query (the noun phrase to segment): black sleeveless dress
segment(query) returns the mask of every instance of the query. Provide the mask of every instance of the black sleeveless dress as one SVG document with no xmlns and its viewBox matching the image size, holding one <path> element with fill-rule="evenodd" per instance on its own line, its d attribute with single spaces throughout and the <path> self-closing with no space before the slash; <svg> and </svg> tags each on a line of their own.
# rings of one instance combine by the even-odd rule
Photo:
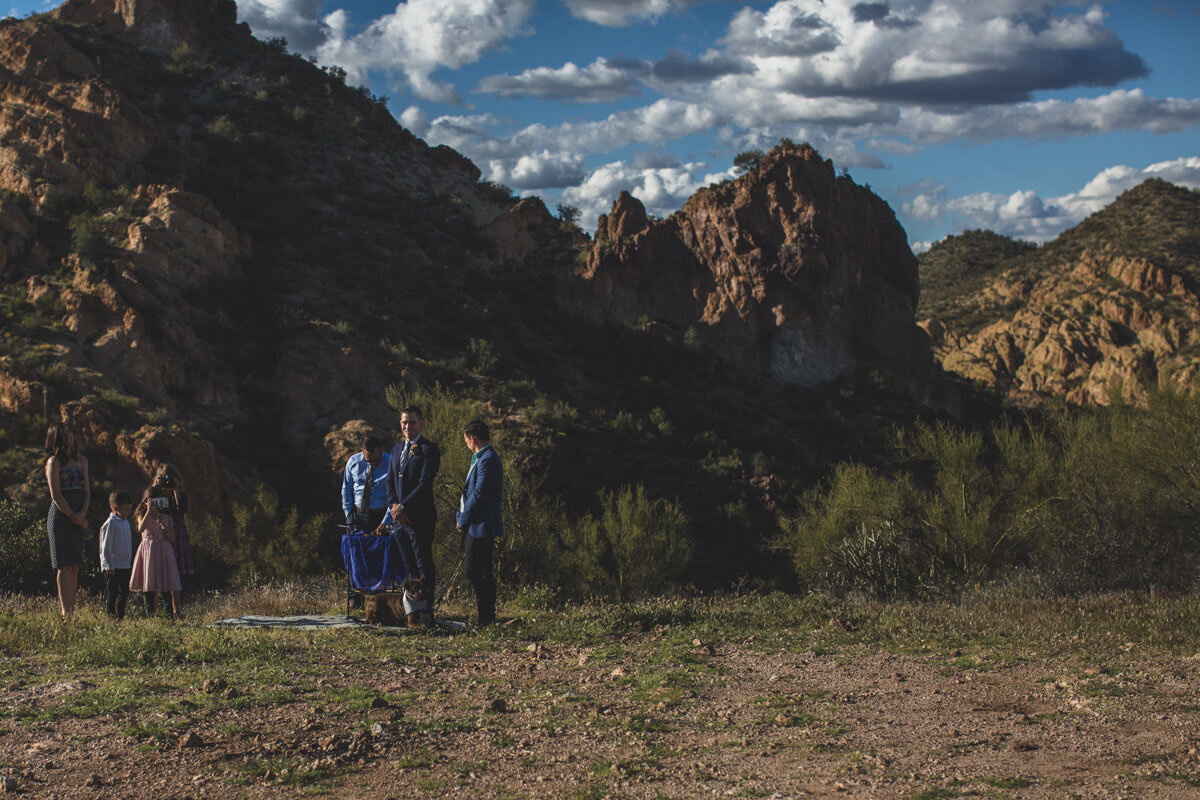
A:
<svg viewBox="0 0 1200 800">
<path fill-rule="evenodd" d="M 74 523 L 68 515 L 59 510 L 52 499 L 47 520 L 47 527 L 53 568 L 58 569 L 81 564 L 82 560 L 83 529 Z M 85 490 L 82 464 L 72 467 L 60 467 L 59 472 L 60 489 L 64 498 L 74 513 L 83 508 Z"/>
</svg>

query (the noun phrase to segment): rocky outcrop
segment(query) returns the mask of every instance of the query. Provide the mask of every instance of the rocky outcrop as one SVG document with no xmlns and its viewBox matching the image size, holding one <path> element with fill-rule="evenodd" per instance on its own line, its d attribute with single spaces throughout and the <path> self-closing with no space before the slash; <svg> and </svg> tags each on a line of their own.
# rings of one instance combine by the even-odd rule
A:
<svg viewBox="0 0 1200 800">
<path fill-rule="evenodd" d="M 249 37 L 249 31 L 237 25 L 237 8 L 233 0 L 69 0 L 53 12 L 55 18 L 68 23 L 98 25 L 105 33 L 127 36 L 145 49 L 168 51 L 185 44 L 202 50 L 218 42 L 225 43 L 236 36 Z"/>
<path fill-rule="evenodd" d="M 956 299 L 954 317 L 922 321 L 945 370 L 990 388 L 1021 404 L 1035 403 L 1047 397 L 1058 397 L 1077 404 L 1108 404 L 1114 394 L 1132 402 L 1142 398 L 1145 387 L 1166 379 L 1188 387 L 1200 374 L 1200 288 L 1195 281 L 1197 265 L 1186 252 L 1166 252 L 1148 257 L 1133 256 L 1104 230 L 1119 212 L 1137 219 L 1143 205 L 1146 220 L 1161 218 L 1166 205 L 1200 216 L 1200 193 L 1170 186 L 1145 185 L 1131 191 L 1079 227 L 1089 231 L 1089 247 L 1068 246 L 1081 237 L 1077 229 L 1062 234 L 1062 245 L 1047 244 L 1041 259 L 1017 261 L 981 287 Z M 977 330 L 955 328 L 973 320 L 984 320 Z"/>
<path fill-rule="evenodd" d="M 783 383 L 810 387 L 875 369 L 891 375 L 915 397 L 932 406 L 951 407 L 956 401 L 932 359 L 926 334 L 913 323 L 918 291 L 916 260 L 891 209 L 872 192 L 835 173 L 832 164 L 807 147 L 782 146 L 770 152 L 758 167 L 735 181 L 699 191 L 677 213 L 663 221 L 650 221 L 641 202 L 623 192 L 608 215 L 601 216 L 587 264 L 578 270 L 580 305 L 596 316 L 631 322 L 644 318 L 693 332 L 697 339 L 740 369 L 766 374 Z"/>
</svg>

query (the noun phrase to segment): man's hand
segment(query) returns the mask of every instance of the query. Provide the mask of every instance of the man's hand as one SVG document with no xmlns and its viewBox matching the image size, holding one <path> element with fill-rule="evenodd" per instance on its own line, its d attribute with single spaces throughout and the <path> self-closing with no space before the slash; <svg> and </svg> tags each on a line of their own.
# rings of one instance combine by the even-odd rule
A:
<svg viewBox="0 0 1200 800">
<path fill-rule="evenodd" d="M 390 514 L 397 523 L 401 525 L 409 525 L 410 521 L 404 509 L 398 504 L 393 504 L 390 510 Z"/>
<path fill-rule="evenodd" d="M 456 528 L 458 532 L 462 533 L 465 531 L 460 523 L 456 523 Z"/>
<path fill-rule="evenodd" d="M 374 535 L 383 535 L 385 531 L 385 525 L 381 522 L 374 531 Z"/>
</svg>

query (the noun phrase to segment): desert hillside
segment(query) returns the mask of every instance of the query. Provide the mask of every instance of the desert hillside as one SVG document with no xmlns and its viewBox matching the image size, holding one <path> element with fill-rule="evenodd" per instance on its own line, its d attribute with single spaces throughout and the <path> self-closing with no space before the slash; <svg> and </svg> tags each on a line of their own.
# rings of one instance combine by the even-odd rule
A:
<svg viewBox="0 0 1200 800">
<path fill-rule="evenodd" d="M 1107 403 L 1113 390 L 1128 398 L 1142 397 L 1142 386 L 1166 379 L 1184 387 L 1194 380 L 1200 365 L 1200 193 L 1154 178 L 1121 195 L 1113 203 L 1039 248 L 979 230 L 947 238 L 921 256 L 923 293 L 920 312 L 944 370 L 1026 403 L 1054 396 L 1078 404 Z"/>
</svg>

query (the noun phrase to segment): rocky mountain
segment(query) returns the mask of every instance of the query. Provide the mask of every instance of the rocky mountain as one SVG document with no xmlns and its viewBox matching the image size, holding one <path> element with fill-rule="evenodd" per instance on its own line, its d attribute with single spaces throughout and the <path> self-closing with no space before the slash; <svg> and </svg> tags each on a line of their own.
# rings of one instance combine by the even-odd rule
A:
<svg viewBox="0 0 1200 800">
<path fill-rule="evenodd" d="M 594 302 L 587 305 L 599 316 L 630 322 L 643 317 L 691 331 L 697 340 L 735 364 L 792 385 L 811 386 L 851 377 L 860 370 L 884 368 L 921 402 L 941 407 L 954 404 L 954 396 L 935 367 L 926 337 L 911 324 L 918 296 L 917 263 L 893 211 L 879 198 L 847 177 L 837 177 L 832 163 L 807 146 L 780 145 L 740 180 L 700 190 L 668 219 L 650 222 L 640 201 L 623 192 L 609 215 L 601 216 L 586 267 L 577 270 Z"/>
<path fill-rule="evenodd" d="M 1154 178 L 1121 195 L 1112 204 L 1038 249 L 991 234 L 973 232 L 941 242 L 921 257 L 923 273 L 942 279 L 922 301 L 923 328 L 928 332 L 944 370 L 1000 392 L 1009 399 L 1023 404 L 1054 396 L 1078 404 L 1106 404 L 1114 390 L 1136 400 L 1145 384 L 1168 379 L 1186 386 L 1200 374 L 1200 193 Z M 957 282 L 943 279 L 957 271 L 965 277 Z"/>
<path fill-rule="evenodd" d="M 650 222 L 637 200 L 621 196 L 594 240 L 550 215 L 539 199 L 517 199 L 452 149 L 428 146 L 398 125 L 381 100 L 272 43 L 253 40 L 229 0 L 71 0 L 53 12 L 0 22 L 0 301 L 7 320 L 0 352 L 0 485 L 30 506 L 44 504 L 38 451 L 47 413 L 80 429 L 92 462 L 96 497 L 112 487 L 137 489 L 156 460 L 173 460 L 189 479 L 197 505 L 220 514 L 263 482 L 307 512 L 337 509 L 337 471 L 361 430 L 394 428 L 387 387 L 408 393 L 435 389 L 476 402 L 542 487 L 572 508 L 587 508 L 603 488 L 643 482 L 655 496 L 679 497 L 699 530 L 723 531 L 703 552 L 715 571 L 751 570 L 780 498 L 808 484 L 835 458 L 868 457 L 893 423 L 954 401 L 914 320 L 917 267 L 891 209 L 807 148 L 780 147 L 745 177 L 701 192 L 668 221 Z"/>
</svg>

